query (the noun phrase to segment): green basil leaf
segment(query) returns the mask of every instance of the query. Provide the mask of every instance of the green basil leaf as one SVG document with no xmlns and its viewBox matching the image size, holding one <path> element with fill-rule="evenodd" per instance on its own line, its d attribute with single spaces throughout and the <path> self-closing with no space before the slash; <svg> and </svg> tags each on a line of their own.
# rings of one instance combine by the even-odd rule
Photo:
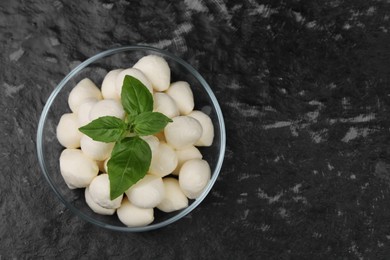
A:
<svg viewBox="0 0 390 260">
<path fill-rule="evenodd" d="M 152 95 L 145 85 L 138 80 L 132 76 L 126 75 L 123 83 L 121 95 L 121 101 L 125 111 L 130 115 L 129 121 L 130 120 L 134 119 L 135 115 L 145 112 L 153 110 L 153 99 Z"/>
<path fill-rule="evenodd" d="M 111 201 L 121 195 L 134 184 L 145 176 L 150 166 L 151 158 L 151 151 L 149 146 L 145 141 L 138 137 L 127 137 L 116 143 L 112 152 L 111 157 L 107 164 L 110 183 L 110 195 Z"/>
<path fill-rule="evenodd" d="M 140 114 L 135 118 L 135 119 L 133 123 L 133 128 L 135 133 L 141 136 L 147 135 L 151 135 L 159 132 L 170 122 L 172 122 L 172 120 L 163 114 L 158 112 L 145 112 Z"/>
<path fill-rule="evenodd" d="M 135 118 L 136 118 L 138 114 L 134 113 L 131 113 L 127 114 L 126 118 L 129 123 L 131 124 L 133 123 Z"/>
<path fill-rule="evenodd" d="M 86 125 L 79 128 L 79 132 L 80 131 L 96 141 L 107 142 L 114 142 L 119 140 L 123 136 L 126 131 L 127 126 L 125 122 L 117 117 L 109 116 L 105 116 L 96 119 Z"/>
</svg>

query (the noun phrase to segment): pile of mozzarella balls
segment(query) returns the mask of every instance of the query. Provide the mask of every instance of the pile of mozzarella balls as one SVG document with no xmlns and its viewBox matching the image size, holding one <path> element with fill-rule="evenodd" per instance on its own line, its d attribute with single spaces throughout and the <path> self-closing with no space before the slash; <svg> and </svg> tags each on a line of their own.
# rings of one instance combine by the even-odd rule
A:
<svg viewBox="0 0 390 260">
<path fill-rule="evenodd" d="M 143 226 L 152 223 L 154 219 L 154 207 L 164 212 L 171 212 L 182 209 L 188 206 L 188 199 L 195 199 L 201 194 L 209 181 L 211 172 L 208 162 L 202 159 L 203 157 L 197 146 L 211 146 L 214 136 L 214 130 L 212 122 L 209 116 L 201 111 L 194 110 L 194 97 L 189 84 L 184 81 L 170 82 L 170 69 L 168 64 L 161 56 L 149 55 L 141 58 L 132 68 L 112 70 L 106 74 L 100 89 L 88 78 L 81 80 L 72 90 L 69 95 L 68 102 L 71 112 L 62 115 L 57 127 L 57 138 L 61 145 L 65 147 L 60 156 L 60 171 L 69 189 L 85 188 L 85 200 L 89 207 L 96 213 L 106 215 L 112 215 L 116 213 L 122 223 L 130 227 Z M 107 143 L 96 141 L 81 133 L 78 128 L 87 124 L 93 120 L 103 116 L 114 116 L 124 120 L 125 113 L 120 100 L 122 84 L 126 75 L 133 76 L 143 83 L 153 95 L 154 103 L 154 111 L 162 113 L 173 120 L 159 134 L 141 137 L 150 145 L 152 153 L 151 165 L 146 176 L 131 187 L 122 196 L 110 201 L 110 186 L 107 170 L 107 164 L 115 143 Z"/>
</svg>

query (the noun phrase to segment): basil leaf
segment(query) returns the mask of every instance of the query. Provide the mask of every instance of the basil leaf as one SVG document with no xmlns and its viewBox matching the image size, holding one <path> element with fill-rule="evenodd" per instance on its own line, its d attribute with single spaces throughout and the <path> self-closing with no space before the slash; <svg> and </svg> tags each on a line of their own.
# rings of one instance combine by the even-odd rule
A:
<svg viewBox="0 0 390 260">
<path fill-rule="evenodd" d="M 105 116 L 96 119 L 86 125 L 79 128 L 79 131 L 85 134 L 91 138 L 96 141 L 107 142 L 112 142 L 117 141 L 123 136 L 126 131 L 127 126 L 125 122 L 117 117 L 109 116 Z"/>
<path fill-rule="evenodd" d="M 135 118 L 136 118 L 138 114 L 134 113 L 131 113 L 127 114 L 126 118 L 129 123 L 131 124 L 133 123 Z"/>
<path fill-rule="evenodd" d="M 151 151 L 149 146 L 145 141 L 138 137 L 127 137 L 116 143 L 112 152 L 111 157 L 107 164 L 110 183 L 110 195 L 111 201 L 121 195 L 134 184 L 145 176 L 150 166 L 151 158 Z"/>
<path fill-rule="evenodd" d="M 153 110 L 153 99 L 152 95 L 145 85 L 135 78 L 131 76 L 126 75 L 123 83 L 121 95 L 121 101 L 125 111 L 132 116 L 128 119 L 134 119 L 135 115 L 145 112 Z"/>
<path fill-rule="evenodd" d="M 147 135 L 151 135 L 159 132 L 170 122 L 172 122 L 172 120 L 164 115 L 164 114 L 157 112 L 146 112 L 139 114 L 135 119 L 133 123 L 133 128 L 135 133 L 141 136 Z"/>
</svg>

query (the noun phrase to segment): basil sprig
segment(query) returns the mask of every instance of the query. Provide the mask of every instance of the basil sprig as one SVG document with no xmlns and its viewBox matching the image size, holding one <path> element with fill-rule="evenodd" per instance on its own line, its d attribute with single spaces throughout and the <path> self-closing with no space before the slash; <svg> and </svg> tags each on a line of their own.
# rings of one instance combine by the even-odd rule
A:
<svg viewBox="0 0 390 260">
<path fill-rule="evenodd" d="M 159 112 L 153 112 L 153 99 L 152 95 L 142 82 L 131 76 L 126 75 L 124 79 L 121 95 L 121 102 L 126 113 L 124 120 L 111 116 L 106 116 L 98 118 L 86 125 L 79 128 L 80 131 L 94 140 L 102 142 L 116 142 L 107 165 L 110 184 L 110 195 L 111 201 L 121 195 L 134 184 L 145 176 L 150 166 L 151 160 L 151 151 L 149 145 L 139 136 L 151 135 L 160 132 L 172 120 Z M 125 137 L 130 135 L 132 137 Z"/>
</svg>

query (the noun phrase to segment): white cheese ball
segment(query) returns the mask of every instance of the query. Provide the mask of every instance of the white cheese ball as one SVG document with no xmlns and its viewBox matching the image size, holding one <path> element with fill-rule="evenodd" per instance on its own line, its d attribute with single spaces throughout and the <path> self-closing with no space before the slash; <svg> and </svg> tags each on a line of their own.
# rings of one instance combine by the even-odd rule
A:
<svg viewBox="0 0 390 260">
<path fill-rule="evenodd" d="M 77 149 L 66 149 L 61 152 L 60 158 L 60 171 L 66 183 L 70 189 L 81 188 L 88 186 L 91 182 L 98 174 L 99 170 L 97 163 L 93 160 L 84 154 L 81 150 Z"/>
<path fill-rule="evenodd" d="M 122 201 L 123 195 L 123 194 L 113 200 L 110 199 L 110 183 L 108 174 L 104 173 L 99 175 L 93 179 L 89 186 L 89 192 L 91 197 L 93 201 L 101 207 L 108 209 L 115 209 L 120 207 Z"/>
<path fill-rule="evenodd" d="M 78 116 L 79 125 L 82 126 L 84 126 L 90 123 L 91 121 L 89 115 L 92 108 L 97 102 L 98 100 L 94 98 L 87 98 L 89 99 L 85 99 L 84 101 L 79 107 L 77 116 Z"/>
<path fill-rule="evenodd" d="M 125 115 L 125 112 L 122 105 L 118 100 L 110 99 L 105 99 L 99 101 L 93 105 L 90 111 L 89 116 L 90 120 L 92 121 L 100 117 L 107 116 L 113 116 L 122 119 L 124 119 Z"/>
<path fill-rule="evenodd" d="M 83 103 L 85 99 L 92 98 L 94 98 L 101 101 L 102 97 L 101 93 L 99 89 L 90 79 L 86 78 L 82 80 L 72 89 L 72 90 L 69 95 L 68 99 L 68 103 L 70 108 L 72 112 L 77 113 L 78 111 L 79 106 Z"/>
<path fill-rule="evenodd" d="M 84 154 L 97 161 L 102 161 L 110 157 L 112 151 L 114 146 L 114 143 L 108 143 L 96 141 L 92 139 L 86 135 L 83 135 L 80 142 L 81 146 L 81 150 L 82 150 Z"/>
<path fill-rule="evenodd" d="M 135 68 L 130 68 L 122 71 L 117 75 L 116 80 L 116 92 L 118 97 L 120 98 L 124 79 L 126 75 L 132 76 L 133 77 L 137 79 L 142 83 L 144 84 L 146 88 L 150 91 L 151 94 L 153 94 L 153 90 L 152 85 L 149 80 L 142 71 L 139 70 Z"/>
<path fill-rule="evenodd" d="M 178 175 L 180 171 L 181 166 L 187 161 L 193 159 L 202 159 L 203 157 L 199 150 L 194 146 L 189 146 L 189 147 L 179 150 L 177 150 L 175 151 L 178 159 L 178 164 L 177 166 L 173 172 L 174 175 Z"/>
<path fill-rule="evenodd" d="M 164 186 L 162 178 L 151 174 L 147 174 L 140 180 L 132 186 L 125 192 L 130 202 L 134 205 L 141 208 L 153 208 L 157 206 L 161 202 L 164 197 L 165 193 Z"/>
<path fill-rule="evenodd" d="M 194 118 L 199 121 L 202 127 L 203 131 L 201 136 L 197 142 L 194 144 L 197 146 L 211 146 L 214 136 L 214 127 L 210 117 L 202 111 L 194 110 L 189 114 L 187 115 Z"/>
<path fill-rule="evenodd" d="M 159 56 L 153 55 L 150 55 L 142 57 L 142 58 L 132 67 L 138 69 L 143 72 L 152 84 L 154 90 L 159 91 L 164 91 L 168 89 L 170 84 L 170 74 L 171 74 L 169 66 L 165 59 Z"/>
<path fill-rule="evenodd" d="M 181 115 L 186 115 L 190 113 L 194 108 L 194 100 L 193 93 L 188 83 L 184 81 L 180 81 L 172 83 L 166 92 L 176 103 L 179 111 Z"/>
<path fill-rule="evenodd" d="M 206 160 L 199 159 L 193 159 L 184 163 L 180 170 L 179 177 L 179 183 L 180 187 L 185 195 L 190 199 L 194 199 L 198 197 L 202 192 L 208 183 L 210 179 L 211 173 L 210 167 Z"/>
<path fill-rule="evenodd" d="M 85 192 L 85 199 L 87 204 L 91 209 L 93 211 L 98 214 L 105 215 L 112 215 L 115 213 L 116 209 L 110 209 L 104 208 L 95 203 L 92 198 L 89 191 L 89 187 L 86 187 Z"/>
<path fill-rule="evenodd" d="M 158 147 L 160 143 L 159 139 L 156 136 L 150 135 L 146 136 L 141 136 L 141 140 L 142 139 L 147 142 L 151 150 L 152 154 L 152 156 L 157 152 L 158 148 Z"/>
<path fill-rule="evenodd" d="M 188 207 L 188 199 L 180 188 L 178 180 L 177 179 L 168 177 L 163 179 L 163 182 L 165 190 L 165 195 L 163 199 L 160 204 L 156 205 L 158 209 L 164 212 L 170 212 L 182 209 Z"/>
<path fill-rule="evenodd" d="M 177 106 L 174 100 L 168 95 L 164 93 L 160 92 L 156 92 L 153 96 L 154 100 L 154 110 L 155 112 L 159 112 L 170 118 L 174 117 L 179 116 L 179 111 Z"/>
<path fill-rule="evenodd" d="M 103 98 L 106 99 L 120 99 L 120 97 L 117 92 L 116 89 L 116 79 L 119 73 L 123 71 L 123 69 L 116 69 L 108 72 L 103 80 L 101 89 Z"/>
<path fill-rule="evenodd" d="M 170 146 L 164 143 L 160 143 L 156 152 L 152 157 L 151 164 L 149 169 L 149 173 L 161 177 L 163 177 L 170 174 L 176 168 L 178 160 L 177 161 L 177 156 L 173 148 Z"/>
<path fill-rule="evenodd" d="M 108 173 L 108 165 L 107 167 L 108 162 L 110 159 L 110 157 L 109 157 L 105 160 L 104 161 L 104 165 L 103 163 L 104 171 L 102 172 Z"/>
<path fill-rule="evenodd" d="M 172 118 L 173 122 L 170 123 L 165 127 L 164 132 L 167 143 L 176 149 L 182 149 L 189 146 L 194 145 L 199 139 L 202 135 L 203 130 L 201 124 L 197 120 L 192 117 L 184 116 L 180 116 Z"/>
<path fill-rule="evenodd" d="M 56 129 L 56 132 L 57 138 L 61 145 L 67 148 L 76 148 L 80 147 L 80 141 L 83 135 L 82 134 L 78 129 L 79 127 L 79 122 L 76 114 L 72 113 L 67 113 L 63 115 L 62 115 Z"/>
<path fill-rule="evenodd" d="M 120 221 L 125 225 L 129 227 L 134 227 L 145 226 L 153 222 L 154 218 L 154 212 L 153 208 L 146 209 L 137 207 L 136 206 L 131 204 L 127 198 L 128 197 L 125 197 L 122 202 L 121 206 L 117 209 L 117 214 Z"/>
</svg>

